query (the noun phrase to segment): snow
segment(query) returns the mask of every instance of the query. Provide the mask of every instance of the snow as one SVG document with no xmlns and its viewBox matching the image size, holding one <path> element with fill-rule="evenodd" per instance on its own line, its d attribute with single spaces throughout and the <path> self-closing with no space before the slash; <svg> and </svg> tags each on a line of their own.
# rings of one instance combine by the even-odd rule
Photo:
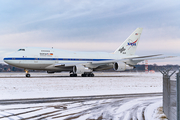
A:
<svg viewBox="0 0 180 120">
<path fill-rule="evenodd" d="M 143 93 L 149 93 L 162 92 L 162 77 L 161 73 L 153 73 L 149 74 L 143 73 L 121 73 L 117 72 L 109 73 L 98 72 L 94 74 L 97 77 L 66 77 L 70 75 L 67 73 L 50 74 L 40 73 L 32 73 L 30 78 L 25 78 L 23 73 L 0 73 L 0 99 L 34 98 L 53 97 L 77 96 L 100 95 L 122 94 Z M 69 102 L 46 103 L 32 104 L 24 104 L 4 105 L 0 105 L 0 118 L 5 115 L 20 114 L 15 116 L 11 116 L 7 118 L 2 118 L 3 120 L 8 119 L 17 119 L 28 118 L 34 116 L 30 119 L 42 119 L 48 120 L 53 119 L 57 120 L 62 119 L 73 119 L 77 120 L 92 119 L 102 119 L 125 120 L 163 120 L 167 120 L 165 116 L 162 111 L 162 96 L 158 97 L 153 97 L 131 98 L 108 99 L 100 100 L 90 100 L 82 102 L 75 102 L 77 103 Z M 68 110 L 57 109 L 57 106 L 66 106 Z M 25 113 L 22 112 L 29 112 Z"/>
<path fill-rule="evenodd" d="M 137 120 L 143 120 L 143 116 L 145 116 L 145 119 L 148 120 L 159 120 L 161 117 L 158 116 L 158 113 L 153 112 L 157 110 L 157 107 L 162 106 L 161 97 L 154 97 L 152 98 L 143 98 L 135 99 L 128 101 L 129 100 L 124 100 L 124 102 L 122 105 L 122 101 L 110 102 L 113 104 L 108 104 L 110 105 L 103 107 L 100 111 L 99 109 L 96 111 L 91 113 L 91 117 L 90 115 L 89 119 L 98 119 L 98 117 L 102 115 L 103 118 L 111 119 L 116 120 L 117 118 L 117 120 L 121 119 L 126 120 L 132 120 L 130 119 Z M 154 104 L 151 104 L 152 103 Z"/>
<path fill-rule="evenodd" d="M 154 103 L 150 105 L 149 105 L 145 111 L 145 119 L 148 120 L 158 120 L 162 119 L 167 120 L 165 115 L 161 112 L 163 112 L 162 108 L 163 110 L 162 105 L 162 101 L 159 101 Z M 156 108 L 158 109 L 155 109 Z"/>
<path fill-rule="evenodd" d="M 140 93 L 145 93 L 162 92 L 162 75 L 159 73 L 152 74 L 138 73 L 95 73 L 95 77 L 75 77 L 66 77 L 66 73 L 51 75 L 47 76 L 47 74 L 32 74 L 32 78 L 25 78 L 23 73 L 19 73 L 17 74 L 22 77 L 11 77 L 15 75 L 11 73 L 10 75 L 6 74 L 0 74 L 0 98 L 2 99 L 6 99 L 29 98 L 33 98 L 52 97 L 75 96 L 101 95 L 116 94 Z M 62 75 L 64 77 L 58 77 Z M 8 77 L 11 76 L 10 78 Z"/>
</svg>

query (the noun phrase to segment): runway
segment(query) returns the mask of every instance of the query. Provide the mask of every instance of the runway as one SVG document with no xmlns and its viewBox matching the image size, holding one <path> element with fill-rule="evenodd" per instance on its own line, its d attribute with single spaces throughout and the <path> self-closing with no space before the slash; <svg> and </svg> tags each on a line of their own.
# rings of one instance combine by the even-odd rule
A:
<svg viewBox="0 0 180 120">
<path fill-rule="evenodd" d="M 50 119 L 61 120 L 72 120 L 77 119 L 81 120 L 86 119 L 90 120 L 95 119 L 93 120 L 109 119 L 130 120 L 135 118 L 139 120 L 144 120 L 147 116 L 145 112 L 152 105 L 161 102 L 161 99 L 162 93 L 145 93 L 147 94 L 141 93 L 143 94 L 128 94 L 112 95 L 90 96 L 63 97 L 51 98 L 47 98 L 25 99 L 18 99 L 4 100 L 0 100 L 0 105 L 2 105 L 5 107 L 2 109 L 0 109 L 0 119 L 5 120 L 5 119 L 14 120 L 20 119 L 23 120 L 29 120 L 27 119 L 34 120 L 46 120 Z M 129 105 L 130 103 L 130 107 L 128 107 Z"/>
</svg>

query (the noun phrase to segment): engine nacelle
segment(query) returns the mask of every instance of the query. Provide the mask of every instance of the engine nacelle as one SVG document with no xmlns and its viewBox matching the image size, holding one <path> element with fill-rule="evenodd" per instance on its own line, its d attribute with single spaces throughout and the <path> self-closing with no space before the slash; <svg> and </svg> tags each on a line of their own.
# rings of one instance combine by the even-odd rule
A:
<svg viewBox="0 0 180 120">
<path fill-rule="evenodd" d="M 81 65 L 77 65 L 73 67 L 73 72 L 77 74 L 82 74 L 92 72 L 92 70 L 88 68 Z"/>
<path fill-rule="evenodd" d="M 130 70 L 134 68 L 135 67 L 132 67 L 128 65 L 124 64 L 126 63 L 120 62 L 116 62 L 115 64 L 114 62 L 113 69 L 116 71 L 121 71 Z"/>
</svg>

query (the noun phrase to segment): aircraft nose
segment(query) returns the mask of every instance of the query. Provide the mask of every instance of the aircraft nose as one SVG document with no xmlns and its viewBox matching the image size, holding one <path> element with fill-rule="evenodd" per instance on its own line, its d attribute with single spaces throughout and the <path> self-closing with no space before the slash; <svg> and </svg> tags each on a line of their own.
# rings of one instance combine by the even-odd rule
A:
<svg viewBox="0 0 180 120">
<path fill-rule="evenodd" d="M 2 60 L 6 63 L 8 63 L 8 58 L 6 57 Z"/>
</svg>

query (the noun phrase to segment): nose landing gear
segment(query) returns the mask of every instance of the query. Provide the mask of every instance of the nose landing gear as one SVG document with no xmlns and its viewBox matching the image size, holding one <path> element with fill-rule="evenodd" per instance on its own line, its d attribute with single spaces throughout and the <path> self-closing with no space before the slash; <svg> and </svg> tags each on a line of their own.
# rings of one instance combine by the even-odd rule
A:
<svg viewBox="0 0 180 120">
<path fill-rule="evenodd" d="M 26 72 L 26 77 L 30 77 L 29 71 L 27 69 L 23 70 Z"/>
</svg>

